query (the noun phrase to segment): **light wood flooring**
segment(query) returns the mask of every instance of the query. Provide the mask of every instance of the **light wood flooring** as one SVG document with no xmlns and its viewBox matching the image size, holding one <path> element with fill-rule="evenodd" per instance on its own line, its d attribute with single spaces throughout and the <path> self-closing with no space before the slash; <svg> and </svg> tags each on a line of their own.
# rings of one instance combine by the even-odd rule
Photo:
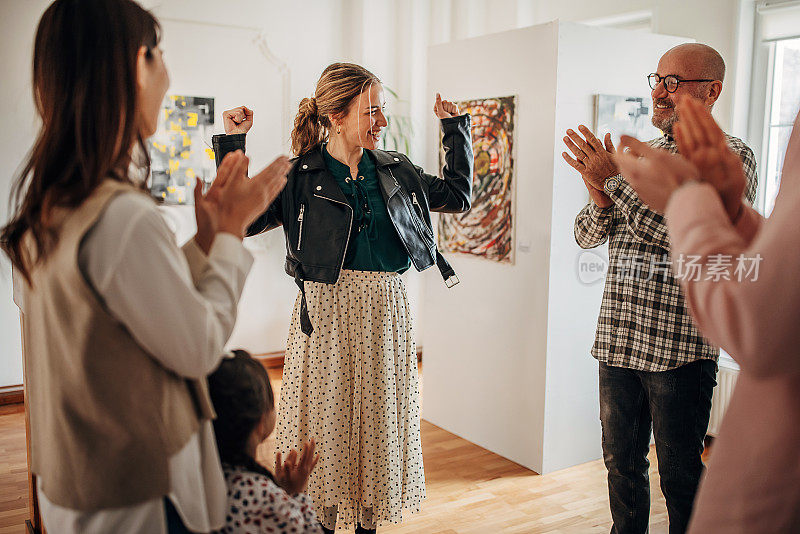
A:
<svg viewBox="0 0 800 534">
<path fill-rule="evenodd" d="M 422 436 L 426 478 L 427 497 L 421 513 L 406 516 L 402 524 L 382 527 L 379 532 L 396 534 L 515 533 L 581 534 L 608 533 L 611 525 L 604 465 L 600 460 L 542 476 L 462 439 L 423 420 Z M 0 534 L 22 534 L 27 513 L 27 480 L 24 426 L 24 415 L 21 406 L 0 407 Z M 665 504 L 660 489 L 654 451 L 650 450 L 652 495 L 651 534 L 666 534 L 668 530 Z M 269 438 L 259 449 L 258 456 L 266 465 L 273 465 L 274 442 Z M 280 390 L 281 370 L 270 370 L 275 392 Z"/>
</svg>

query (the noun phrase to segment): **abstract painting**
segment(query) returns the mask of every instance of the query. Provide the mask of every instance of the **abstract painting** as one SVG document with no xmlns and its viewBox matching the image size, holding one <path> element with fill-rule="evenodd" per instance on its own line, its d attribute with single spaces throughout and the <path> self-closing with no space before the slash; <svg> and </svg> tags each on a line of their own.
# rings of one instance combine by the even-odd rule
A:
<svg viewBox="0 0 800 534">
<path fill-rule="evenodd" d="M 214 122 L 214 98 L 169 95 L 165 98 L 162 108 L 157 133 L 150 139 L 151 175 L 150 189 L 152 196 L 166 204 L 193 204 L 193 191 L 197 178 L 207 183 L 211 181 L 215 175 L 214 152 L 209 146 Z"/>
<path fill-rule="evenodd" d="M 474 167 L 472 191 L 472 207 L 469 212 L 461 214 L 443 214 L 439 217 L 438 234 L 438 243 L 441 250 L 469 254 L 502 263 L 514 263 L 514 257 L 514 137 L 516 96 L 509 96 L 457 102 L 461 113 L 469 113 L 472 117 L 472 134 L 474 157 Z M 444 152 L 440 150 L 440 165 L 444 165 Z"/>
<path fill-rule="evenodd" d="M 611 95 L 596 95 L 595 118 L 595 134 L 602 139 L 609 131 L 612 135 L 612 141 L 616 147 L 622 134 L 629 135 L 643 141 L 649 140 L 660 136 L 661 132 L 651 124 L 651 102 L 641 97 L 631 97 Z"/>
</svg>

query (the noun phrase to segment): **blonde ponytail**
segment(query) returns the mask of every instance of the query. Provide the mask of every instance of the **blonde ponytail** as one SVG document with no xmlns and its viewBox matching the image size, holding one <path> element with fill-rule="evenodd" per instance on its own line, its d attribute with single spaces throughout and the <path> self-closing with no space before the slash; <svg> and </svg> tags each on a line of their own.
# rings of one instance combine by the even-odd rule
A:
<svg viewBox="0 0 800 534">
<path fill-rule="evenodd" d="M 291 135 L 292 145 L 292 152 L 297 156 L 305 153 L 319 145 L 323 140 L 323 127 L 321 125 L 315 98 L 302 98 L 294 123 L 294 128 Z"/>
</svg>

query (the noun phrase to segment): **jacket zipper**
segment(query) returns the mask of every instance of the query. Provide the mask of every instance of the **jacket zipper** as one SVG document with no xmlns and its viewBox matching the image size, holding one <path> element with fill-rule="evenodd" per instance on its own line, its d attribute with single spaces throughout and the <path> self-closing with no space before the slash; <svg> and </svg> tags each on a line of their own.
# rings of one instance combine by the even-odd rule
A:
<svg viewBox="0 0 800 534">
<path fill-rule="evenodd" d="M 423 211 L 421 205 L 418 201 L 417 198 L 416 193 L 412 191 L 411 193 L 412 197 L 412 203 L 418 207 L 420 211 L 419 215 L 421 219 Z M 423 223 L 424 225 L 424 220 Z"/>
<path fill-rule="evenodd" d="M 413 263 L 414 259 L 407 244 L 399 231 L 397 235 L 401 237 L 401 241 L 406 249 L 407 252 Z M 419 236 L 423 238 L 425 237 L 422 232 L 416 219 L 412 217 L 415 227 Z M 403 194 L 400 188 L 397 193 L 401 196 L 406 207 L 407 198 Z M 386 209 L 396 229 L 398 224 L 394 220 L 391 214 L 391 210 Z M 399 188 L 399 185 L 390 168 L 388 170 L 394 181 L 396 186 Z M 435 256 L 431 255 L 435 265 L 436 260 Z M 430 250 L 428 250 L 428 251 L 430 255 Z M 427 245 L 425 248 L 427 249 Z M 423 241 L 424 244 L 424 238 Z"/>
<path fill-rule="evenodd" d="M 343 267 L 345 261 L 347 250 L 349 244 L 349 240 L 352 228 L 353 220 L 353 208 L 348 203 L 337 200 L 327 197 L 316 194 L 314 194 L 315 197 L 327 200 L 335 203 L 345 205 L 350 211 L 350 216 L 347 237 L 345 245 L 339 270 L 340 274 Z"/>
<path fill-rule="evenodd" d="M 412 217 L 415 226 L 420 237 L 427 237 L 427 233 L 423 231 L 422 227 L 420 226 L 420 222 L 414 217 Z M 418 206 L 420 206 L 416 200 L 416 196 L 414 192 L 412 192 L 412 202 Z M 404 199 L 404 204 L 407 200 L 407 197 L 403 197 L 402 190 L 399 192 Z M 417 215 L 415 211 L 412 206 L 412 211 L 414 215 Z M 421 205 L 420 208 L 421 210 Z"/>
<path fill-rule="evenodd" d="M 298 240 L 297 247 L 297 251 L 301 251 L 301 244 L 303 232 L 303 225 L 305 205 L 301 204 L 300 208 L 300 212 L 298 218 L 299 225 Z"/>
</svg>

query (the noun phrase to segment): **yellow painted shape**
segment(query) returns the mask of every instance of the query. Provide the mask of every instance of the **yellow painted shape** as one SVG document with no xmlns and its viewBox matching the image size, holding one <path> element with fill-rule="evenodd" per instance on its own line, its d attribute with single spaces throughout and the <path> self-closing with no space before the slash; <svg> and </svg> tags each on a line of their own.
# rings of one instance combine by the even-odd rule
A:
<svg viewBox="0 0 800 534">
<path fill-rule="evenodd" d="M 215 154 L 212 148 L 206 148 L 205 151 L 211 161 L 215 159 Z"/>
<path fill-rule="evenodd" d="M 188 126 L 193 127 L 198 125 L 198 113 L 191 112 L 188 114 L 187 125 Z"/>
<path fill-rule="evenodd" d="M 190 150 L 186 150 L 181 152 L 180 157 L 183 159 L 188 159 L 191 153 L 191 151 Z"/>
<path fill-rule="evenodd" d="M 193 168 L 187 168 L 185 172 L 187 178 L 191 179 L 197 177 Z"/>
<path fill-rule="evenodd" d="M 180 165 L 180 161 L 177 159 L 170 159 L 169 162 L 169 169 L 170 173 L 174 172 L 178 169 Z"/>
</svg>

